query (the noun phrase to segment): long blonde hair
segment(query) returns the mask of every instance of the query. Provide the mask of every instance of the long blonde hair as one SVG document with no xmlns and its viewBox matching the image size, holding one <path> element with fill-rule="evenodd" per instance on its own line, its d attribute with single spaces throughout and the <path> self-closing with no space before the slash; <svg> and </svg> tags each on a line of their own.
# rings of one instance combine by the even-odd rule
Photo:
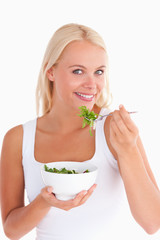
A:
<svg viewBox="0 0 160 240">
<path fill-rule="evenodd" d="M 51 110 L 52 104 L 52 98 L 54 83 L 48 79 L 47 75 L 46 74 L 49 69 L 56 64 L 60 58 L 63 51 L 67 45 L 73 41 L 77 40 L 81 41 L 82 40 L 86 40 L 101 47 L 106 51 L 106 56 L 107 54 L 106 47 L 104 42 L 101 36 L 95 31 L 87 26 L 71 23 L 72 24 L 67 24 L 58 29 L 54 34 L 50 40 L 47 47 L 43 60 L 39 75 L 36 92 L 36 99 L 37 115 L 39 114 L 40 104 L 42 104 L 42 115 L 43 115 Z M 108 68 L 107 66 L 106 79 L 105 86 L 99 98 L 95 104 L 99 107 L 108 107 L 110 103 L 111 95 L 109 90 L 108 73 Z"/>
</svg>

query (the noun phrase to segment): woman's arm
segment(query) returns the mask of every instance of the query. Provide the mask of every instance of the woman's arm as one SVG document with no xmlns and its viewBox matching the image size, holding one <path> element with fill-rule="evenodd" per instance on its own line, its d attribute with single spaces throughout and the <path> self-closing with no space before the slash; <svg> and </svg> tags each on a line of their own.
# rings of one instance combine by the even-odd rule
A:
<svg viewBox="0 0 160 240">
<path fill-rule="evenodd" d="M 38 222 L 46 213 L 48 209 L 42 210 L 37 211 L 38 205 L 38 198 L 31 204 L 24 208 L 24 180 L 22 164 L 22 141 L 23 133 L 22 126 L 17 126 L 9 131 L 4 138 L 2 149 L 0 170 L 1 184 L 0 188 L 2 220 L 5 234 L 12 239 L 16 239 L 21 237 L 28 232 L 34 227 L 35 227 Z"/>
<path fill-rule="evenodd" d="M 39 223 L 48 212 L 52 206 L 54 206 L 66 210 L 82 205 L 90 196 L 95 188 L 95 185 L 89 189 L 87 193 L 83 191 L 76 196 L 73 200 L 65 201 L 61 201 L 56 199 L 56 198 L 52 193 L 51 187 L 45 187 L 41 192 L 31 203 L 26 206 L 24 204 L 24 179 L 22 163 L 22 145 L 23 131 L 22 126 L 17 126 L 9 131 L 4 138 L 2 149 L 0 167 L 0 188 L 1 204 L 2 220 L 5 234 L 9 238 L 13 240 L 17 240 L 30 231 Z"/>
<path fill-rule="evenodd" d="M 123 106 L 119 111 L 114 111 L 112 116 L 106 123 L 107 127 L 104 129 L 108 129 L 110 133 L 106 138 L 111 151 L 115 157 L 118 161 L 120 171 L 124 184 L 128 200 L 132 214 L 136 221 L 144 228 L 147 233 L 152 234 L 156 232 L 160 227 L 160 193 L 154 177 L 149 165 L 142 143 L 139 136 L 138 130 L 127 112 Z"/>
</svg>

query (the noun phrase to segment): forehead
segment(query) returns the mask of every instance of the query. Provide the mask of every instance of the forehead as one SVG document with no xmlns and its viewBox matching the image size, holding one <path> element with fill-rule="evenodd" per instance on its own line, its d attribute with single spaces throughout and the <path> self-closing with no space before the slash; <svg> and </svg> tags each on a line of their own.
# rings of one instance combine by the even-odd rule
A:
<svg viewBox="0 0 160 240">
<path fill-rule="evenodd" d="M 101 47 L 87 41 L 83 40 L 84 41 L 75 41 L 68 44 L 64 50 L 61 56 L 60 61 L 61 63 L 68 64 L 68 65 L 73 63 L 76 64 L 83 64 L 99 66 L 101 65 L 105 65 L 107 61 L 107 55 L 104 49 Z"/>
</svg>

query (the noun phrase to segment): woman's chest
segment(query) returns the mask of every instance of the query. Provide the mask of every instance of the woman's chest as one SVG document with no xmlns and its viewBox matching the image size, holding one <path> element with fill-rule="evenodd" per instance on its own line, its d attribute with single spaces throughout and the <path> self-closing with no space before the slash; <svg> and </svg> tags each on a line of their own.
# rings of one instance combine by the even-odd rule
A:
<svg viewBox="0 0 160 240">
<path fill-rule="evenodd" d="M 80 162 L 85 161 L 90 159 L 94 156 L 95 150 L 95 136 L 82 135 L 73 134 L 71 135 L 63 136 L 59 134 L 47 134 L 40 132 L 37 131 L 36 135 L 34 153 L 35 159 L 39 162 L 44 162 L 67 161 L 76 161 Z"/>
</svg>

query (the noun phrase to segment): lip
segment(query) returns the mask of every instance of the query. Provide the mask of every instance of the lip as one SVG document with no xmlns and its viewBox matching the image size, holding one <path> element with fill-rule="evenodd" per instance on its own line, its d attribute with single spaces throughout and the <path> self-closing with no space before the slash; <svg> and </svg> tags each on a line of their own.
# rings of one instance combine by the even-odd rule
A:
<svg viewBox="0 0 160 240">
<path fill-rule="evenodd" d="M 81 92 L 77 91 L 77 92 L 74 93 L 79 93 L 85 95 L 96 95 L 95 91 L 94 93 L 89 93 Z"/>
</svg>

